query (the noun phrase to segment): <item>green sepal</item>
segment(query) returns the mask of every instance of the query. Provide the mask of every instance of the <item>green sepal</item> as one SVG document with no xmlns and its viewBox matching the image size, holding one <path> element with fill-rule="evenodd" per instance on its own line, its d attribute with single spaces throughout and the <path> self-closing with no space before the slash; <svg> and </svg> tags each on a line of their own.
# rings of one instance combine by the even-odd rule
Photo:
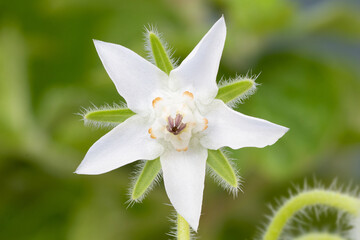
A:
<svg viewBox="0 0 360 240">
<path fill-rule="evenodd" d="M 225 85 L 220 87 L 217 95 L 216 98 L 221 100 L 225 103 L 227 103 L 240 99 L 240 100 L 248 96 L 253 93 L 256 88 L 256 84 L 254 79 L 248 78 L 239 78 Z"/>
<path fill-rule="evenodd" d="M 158 36 L 153 32 L 149 32 L 149 41 L 151 49 L 151 52 L 155 62 L 156 66 L 167 74 L 169 75 L 171 70 L 173 69 L 173 66 L 170 59 L 168 54 L 167 53 Z"/>
<path fill-rule="evenodd" d="M 135 114 L 134 112 L 127 108 L 119 108 L 115 109 L 101 109 L 87 110 L 83 115 L 83 117 L 85 121 L 85 123 L 92 123 L 101 125 L 102 124 L 115 124 L 120 123 L 124 121 Z"/>
<path fill-rule="evenodd" d="M 239 187 L 239 183 L 237 175 L 226 156 L 224 154 L 220 149 L 218 150 L 210 150 L 209 148 L 208 153 L 207 165 L 214 170 L 215 173 L 230 186 L 237 189 Z"/>
<path fill-rule="evenodd" d="M 151 185 L 156 178 L 158 174 L 161 169 L 161 166 L 160 159 L 158 158 L 154 160 L 147 160 L 145 164 L 134 185 L 131 192 L 131 200 L 136 201 L 141 201 L 143 197 L 144 197 L 147 190 Z"/>
</svg>

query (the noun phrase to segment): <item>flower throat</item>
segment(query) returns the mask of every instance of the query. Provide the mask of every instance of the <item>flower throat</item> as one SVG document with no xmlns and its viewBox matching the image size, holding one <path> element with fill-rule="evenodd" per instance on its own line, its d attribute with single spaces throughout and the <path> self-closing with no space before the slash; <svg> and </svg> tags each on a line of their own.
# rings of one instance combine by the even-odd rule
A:
<svg viewBox="0 0 360 240">
<path fill-rule="evenodd" d="M 174 120 L 170 115 L 168 118 L 168 125 L 166 127 L 169 132 L 175 135 L 178 135 L 182 130 L 186 128 L 186 124 L 182 123 L 183 116 L 181 114 L 177 114 Z"/>
</svg>

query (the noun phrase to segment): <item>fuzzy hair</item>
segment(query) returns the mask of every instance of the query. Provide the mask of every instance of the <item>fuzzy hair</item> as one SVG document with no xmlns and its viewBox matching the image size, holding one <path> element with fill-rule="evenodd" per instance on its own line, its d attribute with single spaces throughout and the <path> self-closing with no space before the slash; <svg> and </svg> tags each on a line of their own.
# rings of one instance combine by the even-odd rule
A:
<svg viewBox="0 0 360 240">
<path fill-rule="evenodd" d="M 350 221 L 352 220 L 349 214 L 335 208 L 319 204 L 307 207 L 298 211 L 288 222 L 284 227 L 279 239 L 286 240 L 295 238 L 295 236 L 290 232 L 295 229 L 302 234 L 313 232 L 326 232 L 343 236 L 347 237 L 348 232 L 340 228 L 341 224 L 343 226 L 350 222 L 356 227 L 356 221 Z M 259 227 L 259 233 L 257 234 L 255 239 L 262 240 L 267 228 L 280 208 L 290 199 L 301 193 L 316 190 L 324 190 L 336 192 L 359 198 L 359 189 L 351 183 L 346 186 L 337 184 L 337 179 L 334 179 L 330 186 L 326 187 L 314 177 L 312 182 L 310 185 L 306 179 L 302 186 L 293 184 L 292 189 L 289 189 L 287 197 L 282 197 L 279 199 L 275 199 L 275 204 L 269 204 L 268 207 L 272 213 L 265 216 L 267 220 Z M 336 218 L 336 224 L 337 228 L 331 232 L 327 228 L 319 229 L 314 229 L 308 222 L 314 218 L 318 221 L 323 218 L 329 216 L 329 214 L 335 214 Z M 297 224 L 296 228 L 293 227 Z"/>
<path fill-rule="evenodd" d="M 135 199 L 132 198 L 132 193 L 138 179 L 143 170 L 147 160 L 141 160 L 135 167 L 135 171 L 131 174 L 130 179 L 130 187 L 129 187 L 127 195 L 128 195 L 129 199 L 126 203 L 128 207 L 132 207 L 135 203 L 141 203 L 143 200 L 151 190 L 159 184 L 162 179 L 162 170 L 159 171 L 157 175 L 149 186 L 146 190 L 139 198 Z"/>
<path fill-rule="evenodd" d="M 245 99 L 246 99 L 255 93 L 258 85 L 261 85 L 255 82 L 258 77 L 260 74 L 255 75 L 248 72 L 246 75 L 236 75 L 235 78 L 227 79 L 221 78 L 221 79 L 218 84 L 218 88 L 223 87 L 242 80 L 249 80 L 253 82 L 254 84 L 251 88 L 244 93 L 240 95 L 236 98 L 227 103 L 228 106 L 232 108 L 234 108 L 238 105 L 243 103 Z"/>
<path fill-rule="evenodd" d="M 121 103 L 117 104 L 118 103 L 113 103 L 112 105 L 108 104 L 98 107 L 92 103 L 91 102 L 92 106 L 87 108 L 82 107 L 79 113 L 75 114 L 81 116 L 85 126 L 88 126 L 93 127 L 97 129 L 101 128 L 110 129 L 118 125 L 118 123 L 110 122 L 103 122 L 87 119 L 86 116 L 90 113 L 96 111 L 110 110 L 123 109 L 127 108 L 126 104 L 125 103 Z"/>
<path fill-rule="evenodd" d="M 220 176 L 217 174 L 215 170 L 208 166 L 206 168 L 208 174 L 213 178 L 215 182 L 230 194 L 233 195 L 234 198 L 237 197 L 239 191 L 243 192 L 242 187 L 243 179 L 240 177 L 238 169 L 235 166 L 234 159 L 230 157 L 230 153 L 223 148 L 221 150 L 225 157 L 228 159 L 229 163 L 234 171 L 236 176 L 237 182 L 237 187 L 232 186 Z"/>
<path fill-rule="evenodd" d="M 174 59 L 175 50 L 171 47 L 169 45 L 163 38 L 162 34 L 158 32 L 157 28 L 153 25 L 149 24 L 149 25 L 144 27 L 145 29 L 144 35 L 145 47 L 145 52 L 146 50 L 148 60 L 155 65 L 156 65 L 156 63 L 153 54 L 149 38 L 149 33 L 154 33 L 159 39 L 166 52 L 173 67 L 174 68 L 178 67 L 179 59 Z"/>
</svg>

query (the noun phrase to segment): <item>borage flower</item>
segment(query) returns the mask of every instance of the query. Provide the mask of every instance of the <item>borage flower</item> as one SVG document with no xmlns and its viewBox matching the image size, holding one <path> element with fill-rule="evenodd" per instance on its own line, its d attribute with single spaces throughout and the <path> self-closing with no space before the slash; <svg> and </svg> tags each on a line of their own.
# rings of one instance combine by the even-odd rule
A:
<svg viewBox="0 0 360 240">
<path fill-rule="evenodd" d="M 218 92 L 216 78 L 226 35 L 226 28 L 223 16 L 214 25 L 182 63 L 167 74 L 132 51 L 122 46 L 95 40 L 95 47 L 107 72 L 114 83 L 119 93 L 126 101 L 129 108 L 136 114 L 117 126 L 97 141 L 89 150 L 75 173 L 82 174 L 102 174 L 138 160 L 153 160 L 160 157 L 161 165 L 166 192 L 172 204 L 176 210 L 191 226 L 196 231 L 198 227 L 202 203 L 206 165 L 209 149 L 215 150 L 225 146 L 235 149 L 246 147 L 263 147 L 275 143 L 288 129 L 267 121 L 247 116 L 233 110 L 222 101 L 215 98 Z"/>
</svg>

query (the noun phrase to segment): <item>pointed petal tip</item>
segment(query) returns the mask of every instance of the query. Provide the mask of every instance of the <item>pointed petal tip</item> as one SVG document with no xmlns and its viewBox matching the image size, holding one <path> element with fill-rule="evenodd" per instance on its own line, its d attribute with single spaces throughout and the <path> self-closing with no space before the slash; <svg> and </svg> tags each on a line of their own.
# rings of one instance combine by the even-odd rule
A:
<svg viewBox="0 0 360 240">
<path fill-rule="evenodd" d="M 287 133 L 290 129 L 286 127 L 279 125 L 282 129 L 282 133 L 281 137 Z"/>
<path fill-rule="evenodd" d="M 198 227 L 199 223 L 198 222 L 196 223 L 189 223 L 190 226 L 196 234 L 198 231 Z"/>
<path fill-rule="evenodd" d="M 99 42 L 101 42 L 101 41 L 96 39 L 92 39 L 93 43 L 96 44 Z"/>
<path fill-rule="evenodd" d="M 78 168 L 72 173 L 79 175 L 83 174 L 80 169 L 80 166 L 78 166 Z"/>
<path fill-rule="evenodd" d="M 93 40 L 93 43 L 97 51 L 98 51 L 98 48 L 101 43 L 103 43 L 103 41 L 95 39 L 91 39 Z"/>
<path fill-rule="evenodd" d="M 277 125 L 279 129 L 278 134 L 277 133 L 273 140 L 274 141 L 270 142 L 266 145 L 264 147 L 273 145 L 274 144 L 281 138 L 289 131 L 289 128 L 279 125 Z"/>
<path fill-rule="evenodd" d="M 89 170 L 83 169 L 83 167 L 79 167 L 72 173 L 79 175 L 98 175 L 103 173 L 105 172 L 96 172 Z"/>
<path fill-rule="evenodd" d="M 224 25 L 226 25 L 225 20 L 224 14 L 222 14 L 222 15 L 218 21 L 219 22 L 223 24 Z"/>
</svg>

